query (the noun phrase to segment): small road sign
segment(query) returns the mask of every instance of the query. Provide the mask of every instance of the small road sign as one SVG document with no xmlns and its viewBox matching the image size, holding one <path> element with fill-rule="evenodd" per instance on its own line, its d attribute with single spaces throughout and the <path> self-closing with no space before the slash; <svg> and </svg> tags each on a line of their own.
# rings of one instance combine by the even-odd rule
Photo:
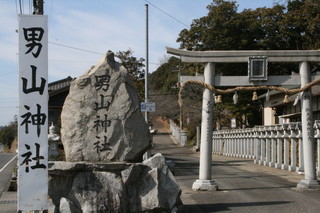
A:
<svg viewBox="0 0 320 213">
<path fill-rule="evenodd" d="M 141 102 L 141 111 L 144 112 L 154 112 L 155 110 L 155 103 L 153 102 Z"/>
</svg>

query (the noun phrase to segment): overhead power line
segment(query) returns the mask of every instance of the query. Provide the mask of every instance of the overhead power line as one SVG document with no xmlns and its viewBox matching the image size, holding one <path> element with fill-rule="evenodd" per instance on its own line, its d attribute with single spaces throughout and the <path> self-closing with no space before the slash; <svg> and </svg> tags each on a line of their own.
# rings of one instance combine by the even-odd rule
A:
<svg viewBox="0 0 320 213">
<path fill-rule="evenodd" d="M 90 53 L 102 55 L 105 53 L 101 53 L 93 51 L 83 49 L 67 45 L 63 44 L 55 43 L 56 42 L 51 42 L 49 41 L 48 43 L 55 45 L 64 47 L 77 50 Z M 83 62 L 81 61 L 71 61 L 55 60 L 50 60 L 52 61 L 56 61 L 71 62 Z M 149 64 L 160 65 L 159 63 L 155 63 L 149 62 L 151 63 Z M 87 63 L 85 62 L 84 62 L 82 63 Z"/>
<path fill-rule="evenodd" d="M 187 27 L 190 27 L 188 25 L 179 20 L 163 10 L 158 7 L 147 0 L 145 0 L 146 2 L 161 12 L 173 19 L 183 25 Z"/>
<path fill-rule="evenodd" d="M 11 106 L 7 107 L 0 107 L 2 109 L 6 109 L 19 108 L 18 106 Z"/>
<path fill-rule="evenodd" d="M 49 59 L 49 61 L 60 62 L 64 62 L 79 63 L 95 63 L 95 61 L 87 61 L 73 60 L 67 60 L 53 59 Z"/>
<path fill-rule="evenodd" d="M 101 55 L 105 53 L 101 53 L 93 51 L 83 49 L 67 45 L 57 43 L 53 42 L 48 41 L 50 42 L 47 43 L 53 44 L 59 46 L 65 47 L 68 48 L 82 51 L 92 53 Z"/>
</svg>

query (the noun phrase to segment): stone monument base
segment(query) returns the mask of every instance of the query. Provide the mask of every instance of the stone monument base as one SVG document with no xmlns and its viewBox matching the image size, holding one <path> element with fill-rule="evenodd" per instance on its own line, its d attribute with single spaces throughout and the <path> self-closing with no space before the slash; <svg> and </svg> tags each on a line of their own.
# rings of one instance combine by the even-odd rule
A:
<svg viewBox="0 0 320 213">
<path fill-rule="evenodd" d="M 196 180 L 193 184 L 192 189 L 196 191 L 217 191 L 218 189 L 218 185 L 215 181 L 211 180 Z"/>
<path fill-rule="evenodd" d="M 181 191 L 165 161 L 165 159 L 161 154 L 157 154 L 141 163 L 109 162 L 96 163 L 86 162 L 49 162 L 49 195 L 53 204 L 52 212 L 70 212 L 74 213 L 83 212 L 142 212 L 146 211 L 150 212 L 157 211 L 170 212 L 178 206 L 176 205 L 181 205 L 180 197 Z"/>
</svg>

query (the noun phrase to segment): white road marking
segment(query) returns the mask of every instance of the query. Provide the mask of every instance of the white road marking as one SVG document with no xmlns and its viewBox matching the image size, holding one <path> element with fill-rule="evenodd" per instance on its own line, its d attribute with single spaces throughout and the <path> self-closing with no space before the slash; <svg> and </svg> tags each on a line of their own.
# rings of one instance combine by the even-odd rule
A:
<svg viewBox="0 0 320 213">
<path fill-rule="evenodd" d="M 16 154 L 11 160 L 0 169 L 0 173 L 14 160 L 17 156 Z"/>
</svg>

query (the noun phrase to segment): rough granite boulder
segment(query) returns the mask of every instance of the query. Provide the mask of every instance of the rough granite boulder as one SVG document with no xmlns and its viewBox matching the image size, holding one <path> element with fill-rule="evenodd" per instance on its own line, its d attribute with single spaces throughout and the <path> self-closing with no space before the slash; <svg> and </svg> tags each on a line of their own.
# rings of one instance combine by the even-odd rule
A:
<svg viewBox="0 0 320 213">
<path fill-rule="evenodd" d="M 140 104 L 135 89 L 126 69 L 114 60 L 114 55 L 110 50 L 108 53 L 101 58 L 98 64 L 82 75 L 71 83 L 69 94 L 65 101 L 61 116 L 61 138 L 64 148 L 67 161 L 88 161 L 92 162 L 107 161 L 122 161 L 141 162 L 143 154 L 150 148 L 151 138 L 147 125 L 140 110 Z"/>
<path fill-rule="evenodd" d="M 181 191 L 171 172 L 165 163 L 165 159 L 161 154 L 157 154 L 142 163 L 126 163 L 114 162 L 97 164 L 86 162 L 51 162 L 49 165 L 49 173 L 50 177 L 49 186 L 49 194 L 52 200 L 54 206 L 54 212 L 66 213 L 81 212 L 174 212 L 181 203 L 180 197 Z"/>
</svg>

